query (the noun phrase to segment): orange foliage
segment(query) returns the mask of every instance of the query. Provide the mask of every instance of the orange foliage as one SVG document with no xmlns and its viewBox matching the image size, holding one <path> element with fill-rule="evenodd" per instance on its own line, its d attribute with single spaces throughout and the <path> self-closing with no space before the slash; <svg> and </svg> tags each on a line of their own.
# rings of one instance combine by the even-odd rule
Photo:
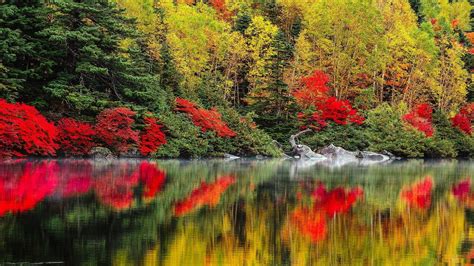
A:
<svg viewBox="0 0 474 266">
<path fill-rule="evenodd" d="M 474 46 L 474 32 L 467 32 L 469 33 L 465 33 L 466 37 L 468 38 L 472 45 L 473 44 Z"/>
<path fill-rule="evenodd" d="M 185 199 L 175 204 L 174 208 L 174 212 L 175 216 L 181 216 L 186 214 L 201 206 L 206 205 L 213 207 L 219 203 L 220 199 L 222 193 L 226 191 L 228 187 L 236 182 L 235 177 L 231 176 L 225 176 L 219 178 L 213 183 L 209 184 L 205 183 L 206 182 L 201 183 L 200 187 L 193 190 L 189 196 Z"/>
<path fill-rule="evenodd" d="M 226 7 L 225 4 L 225 0 L 210 0 L 209 2 L 211 5 L 216 11 L 222 19 L 227 19 L 231 18 L 232 14 Z"/>
</svg>

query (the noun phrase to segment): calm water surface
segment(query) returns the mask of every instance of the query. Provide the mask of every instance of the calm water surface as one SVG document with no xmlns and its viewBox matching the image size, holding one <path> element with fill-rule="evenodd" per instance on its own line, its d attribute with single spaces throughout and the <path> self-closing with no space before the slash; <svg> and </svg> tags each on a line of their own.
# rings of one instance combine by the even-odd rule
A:
<svg viewBox="0 0 474 266">
<path fill-rule="evenodd" d="M 330 165 L 305 164 L 279 160 L 256 160 L 156 161 L 134 160 L 97 161 L 89 160 L 17 160 L 0 162 L 0 264 L 54 262 L 70 265 L 399 265 L 468 264 L 474 261 L 474 192 L 471 188 L 470 176 L 474 176 L 474 161 L 444 161 L 430 162 L 417 160 L 370 166 L 349 165 L 334 167 Z"/>
</svg>

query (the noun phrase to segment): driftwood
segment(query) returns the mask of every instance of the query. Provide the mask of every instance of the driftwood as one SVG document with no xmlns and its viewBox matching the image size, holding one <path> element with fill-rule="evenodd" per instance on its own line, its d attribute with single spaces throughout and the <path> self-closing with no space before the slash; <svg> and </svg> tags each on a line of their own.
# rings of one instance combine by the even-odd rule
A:
<svg viewBox="0 0 474 266">
<path fill-rule="evenodd" d="M 320 160 L 326 159 L 326 157 L 316 153 L 308 146 L 307 145 L 297 144 L 297 138 L 302 135 L 309 132 L 313 132 L 312 131 L 311 129 L 306 129 L 304 130 L 299 132 L 295 134 L 290 136 L 289 141 L 291 145 L 293 155 L 302 159 L 322 159 Z"/>
</svg>

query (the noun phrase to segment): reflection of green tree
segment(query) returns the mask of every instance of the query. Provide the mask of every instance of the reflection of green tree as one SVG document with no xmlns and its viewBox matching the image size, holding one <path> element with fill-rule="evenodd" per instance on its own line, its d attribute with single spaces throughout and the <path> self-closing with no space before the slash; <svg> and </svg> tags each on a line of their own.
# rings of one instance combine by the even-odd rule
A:
<svg viewBox="0 0 474 266">
<path fill-rule="evenodd" d="M 435 184 L 435 194 L 444 193 L 444 190 L 450 186 L 458 180 L 471 175 L 474 171 L 474 165 L 468 162 L 452 160 L 446 160 L 434 162 L 423 162 L 423 160 L 411 160 L 409 161 L 400 163 L 396 162 L 389 165 L 375 165 L 368 167 L 345 167 L 337 169 L 325 168 L 321 167 L 317 168 L 312 168 L 307 171 L 299 173 L 299 178 L 303 179 L 315 179 L 321 181 L 329 187 L 334 187 L 342 184 L 349 187 L 362 186 L 364 190 L 365 200 L 367 204 L 364 208 L 370 207 L 376 210 L 381 210 L 395 207 L 402 187 L 426 176 L 433 177 Z"/>
<path fill-rule="evenodd" d="M 9 244 L 1 245 L 0 253 L 6 255 L 3 260 L 18 258 L 27 261 L 37 261 L 42 258 L 46 259 L 58 254 L 58 250 L 65 250 L 57 256 L 71 261 L 88 259 L 92 262 L 99 261 L 107 261 L 109 256 L 114 255 L 116 251 L 126 249 L 126 256 L 134 260 L 141 258 L 146 250 L 158 242 L 166 242 L 168 237 L 172 236 L 176 226 L 177 219 L 173 217 L 173 203 L 184 198 L 204 181 L 211 182 L 221 175 L 232 174 L 236 176 L 238 182 L 225 193 L 218 208 L 225 209 L 232 205 L 242 195 L 248 195 L 249 183 L 259 183 L 269 179 L 274 173 L 278 162 L 249 161 L 241 163 L 237 162 L 209 161 L 175 161 L 160 161 L 158 166 L 167 173 L 167 180 L 163 191 L 150 203 L 137 201 L 131 209 L 121 212 L 116 212 L 98 204 L 93 195 L 70 199 L 60 203 L 53 202 L 45 202 L 36 209 L 28 213 L 17 216 L 8 215 L 0 220 L 0 228 L 9 227 L 0 234 L 0 243 L 18 243 L 17 247 Z M 14 250 L 27 241 L 34 247 L 24 254 Z M 203 212 L 213 212 L 205 208 L 196 211 L 196 216 Z M 168 233 L 160 236 L 160 229 Z"/>
<path fill-rule="evenodd" d="M 340 264 L 429 264 L 458 260 L 466 224 L 464 211 L 449 194 L 452 184 L 473 173 L 474 167 L 469 163 L 449 161 L 431 165 L 417 161 L 385 166 L 328 168 L 316 166 L 288 178 L 289 162 L 273 161 L 174 161 L 158 161 L 158 166 L 168 174 L 164 188 L 152 202 L 135 201 L 134 206 L 129 210 L 118 212 L 98 204 L 92 193 L 79 198 L 71 198 L 61 202 L 50 200 L 41 204 L 33 211 L 16 216 L 8 215 L 0 219 L 0 254 L 4 255 L 0 261 L 39 261 L 64 260 L 71 263 L 81 261 L 85 264 L 135 264 L 139 263 L 187 264 L 225 264 L 242 265 L 308 263 L 325 265 Z M 300 190 L 299 183 L 305 180 L 309 183 L 322 182 L 329 188 L 363 186 L 365 199 L 355 205 L 351 212 L 336 217 L 328 222 L 328 234 L 324 241 L 312 243 L 295 229 L 288 220 L 288 215 L 296 206 L 296 191 Z M 174 217 L 172 212 L 174 203 L 186 197 L 204 181 L 209 183 L 224 175 L 234 175 L 237 181 L 222 195 L 219 205 L 214 208 L 204 206 L 183 217 Z M 431 209 L 423 211 L 408 210 L 399 200 L 400 189 L 427 175 L 432 176 L 435 184 Z"/>
</svg>

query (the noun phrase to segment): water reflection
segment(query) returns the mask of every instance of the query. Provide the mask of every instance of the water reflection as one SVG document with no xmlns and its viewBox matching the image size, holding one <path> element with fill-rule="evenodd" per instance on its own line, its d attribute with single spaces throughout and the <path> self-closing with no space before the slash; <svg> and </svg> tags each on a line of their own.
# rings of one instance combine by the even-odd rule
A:
<svg viewBox="0 0 474 266">
<path fill-rule="evenodd" d="M 296 170 L 291 162 L 278 160 L 264 161 L 251 160 L 175 161 L 115 160 L 111 161 L 72 160 L 22 160 L 0 162 L 0 263 L 60 261 L 66 264 L 183 265 L 368 265 L 468 264 L 474 256 L 474 194 L 469 176 L 474 173 L 474 163 L 455 161 L 430 162 L 414 161 L 367 167 L 349 166 L 334 168 L 319 165 L 309 166 Z"/>
</svg>

